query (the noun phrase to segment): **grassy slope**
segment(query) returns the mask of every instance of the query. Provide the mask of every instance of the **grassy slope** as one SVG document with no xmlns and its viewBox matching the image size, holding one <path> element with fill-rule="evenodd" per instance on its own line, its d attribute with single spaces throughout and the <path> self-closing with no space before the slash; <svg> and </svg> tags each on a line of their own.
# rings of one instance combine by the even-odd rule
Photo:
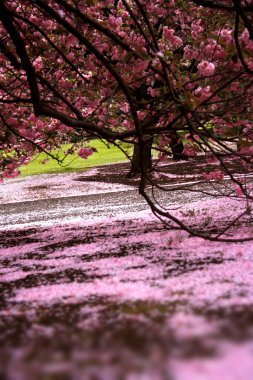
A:
<svg viewBox="0 0 253 380">
<path fill-rule="evenodd" d="M 118 148 L 112 145 L 108 146 L 99 140 L 93 140 L 89 145 L 97 149 L 97 153 L 95 152 L 86 160 L 81 158 L 76 155 L 72 155 L 68 156 L 65 160 L 63 164 L 59 165 L 57 161 L 53 159 L 49 158 L 49 161 L 45 164 L 40 163 L 48 157 L 44 152 L 34 158 L 28 165 L 21 167 L 21 175 L 23 176 L 39 174 L 52 173 L 60 173 L 74 171 L 80 171 L 84 170 L 89 167 L 98 166 L 113 163 L 124 161 L 127 159 L 123 152 Z M 124 145 L 124 149 L 127 153 L 131 155 L 132 150 L 131 146 Z M 64 145 L 63 150 L 59 155 L 60 159 L 64 155 L 63 151 L 67 149 L 71 147 L 71 145 Z"/>
</svg>

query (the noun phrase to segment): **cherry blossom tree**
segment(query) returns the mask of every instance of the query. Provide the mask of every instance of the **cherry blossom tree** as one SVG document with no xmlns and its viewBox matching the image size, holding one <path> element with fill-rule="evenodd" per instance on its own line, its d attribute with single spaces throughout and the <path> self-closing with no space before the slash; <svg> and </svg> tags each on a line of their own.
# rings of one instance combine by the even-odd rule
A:
<svg viewBox="0 0 253 380">
<path fill-rule="evenodd" d="M 111 142 L 123 141 L 132 143 L 138 151 L 139 191 L 151 206 L 153 212 L 166 221 L 168 227 L 183 228 L 192 234 L 218 240 L 244 219 L 251 223 L 251 186 L 249 174 L 252 168 L 253 136 L 252 103 L 253 89 L 252 85 L 253 59 L 252 0 L 195 0 L 191 1 L 177 0 L 72 0 L 3 0 L 0 4 L 0 145 L 0 164 L 2 168 L 1 178 L 19 175 L 18 167 L 26 162 L 37 152 L 43 151 L 52 156 L 51 150 L 72 139 L 75 134 L 79 137 L 99 137 Z M 205 163 L 197 187 L 182 184 L 181 190 L 193 192 L 197 191 L 218 197 L 223 196 L 245 200 L 245 206 L 238 216 L 221 229 L 213 227 L 213 221 L 201 228 L 188 225 L 161 204 L 161 192 L 168 192 L 168 177 L 159 163 L 178 153 L 189 159 L 193 169 L 204 157 Z M 146 146 L 149 150 L 152 144 L 158 152 L 158 159 L 151 175 Z M 85 159 L 93 152 L 90 146 L 77 144 L 78 154 Z M 170 191 L 178 190 L 177 186 L 171 186 Z M 232 240 L 229 236 L 222 239 Z"/>
</svg>

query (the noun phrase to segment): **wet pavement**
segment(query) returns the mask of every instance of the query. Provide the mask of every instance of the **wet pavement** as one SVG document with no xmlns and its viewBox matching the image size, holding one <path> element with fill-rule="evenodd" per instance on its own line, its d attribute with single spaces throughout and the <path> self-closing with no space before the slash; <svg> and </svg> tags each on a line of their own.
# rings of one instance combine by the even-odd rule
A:
<svg viewBox="0 0 253 380">
<path fill-rule="evenodd" d="M 114 171 L 108 166 L 92 169 L 82 173 L 69 173 L 61 175 L 46 175 L 29 177 L 22 179 L 18 178 L 7 182 L 0 187 L 0 229 L 27 227 L 68 223 L 72 221 L 85 221 L 108 216 L 115 216 L 127 213 L 138 212 L 150 209 L 138 192 L 138 179 L 127 179 L 128 164 L 119 164 L 114 166 Z M 206 197 L 202 194 L 178 189 L 180 190 L 173 192 L 156 191 L 156 197 L 163 204 L 169 206 L 183 205 L 188 202 L 193 202 Z M 172 187 L 179 187 L 183 184 L 191 184 L 199 181 L 197 175 L 173 175 L 166 185 L 168 189 Z M 179 166 L 183 168 L 184 164 L 180 162 Z"/>
<path fill-rule="evenodd" d="M 72 220 L 83 220 L 83 221 L 106 216 L 114 216 L 121 213 L 147 209 L 146 203 L 138 194 L 135 189 L 129 191 L 120 191 L 116 193 L 107 193 L 78 196 L 70 196 L 66 197 L 36 200 L 28 202 L 21 202 L 2 205 L 0 214 L 1 218 L 0 227 L 7 227 L 29 226 L 60 223 L 66 223 Z"/>
<path fill-rule="evenodd" d="M 69 223 L 74 220 L 83 221 L 109 216 L 115 216 L 131 212 L 138 212 L 150 209 L 143 198 L 138 193 L 137 189 L 131 189 L 122 191 L 78 196 L 72 196 L 11 203 L 1 205 L 0 216 L 0 228 L 5 229 L 21 227 L 49 225 L 63 223 Z M 167 204 L 178 206 L 190 200 L 190 202 L 203 198 L 203 195 L 194 194 L 186 194 L 182 191 L 178 191 L 180 192 L 167 195 Z M 166 195 L 162 194 L 164 202 Z"/>
</svg>

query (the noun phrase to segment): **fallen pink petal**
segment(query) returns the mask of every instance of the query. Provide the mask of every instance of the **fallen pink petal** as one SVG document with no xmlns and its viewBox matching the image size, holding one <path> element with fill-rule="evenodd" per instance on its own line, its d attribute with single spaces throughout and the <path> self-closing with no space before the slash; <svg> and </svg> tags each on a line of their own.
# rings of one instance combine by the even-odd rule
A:
<svg viewBox="0 0 253 380">
<path fill-rule="evenodd" d="M 152 214 L 148 209 L 138 211 L 112 215 L 97 216 L 95 212 L 88 217 L 77 215 L 76 219 L 56 220 L 52 223 L 40 220 L 29 225 L 29 221 L 2 226 L 0 255 L 1 259 L 0 279 L 2 296 L 0 318 L 1 349 L 1 367 L 11 380 L 67 376 L 71 379 L 80 378 L 118 379 L 124 375 L 126 379 L 163 379 L 165 374 L 175 380 L 220 379 L 250 379 L 253 372 L 252 318 L 253 296 L 253 257 L 252 242 L 233 243 L 209 242 L 199 237 L 191 237 L 187 232 L 168 230 Z M 8 194 L 13 195 L 5 204 L 20 206 L 33 194 L 32 203 L 38 202 L 44 197 L 54 199 L 68 195 L 68 188 L 76 197 L 94 195 L 99 196 L 120 191 L 133 191 L 133 187 L 129 185 L 98 183 L 91 187 L 89 179 L 104 169 L 88 170 L 85 182 L 75 181 L 83 175 L 71 174 L 10 180 L 1 187 L 3 201 Z M 194 219 L 202 219 L 212 215 L 221 220 L 224 213 L 223 206 L 230 209 L 226 212 L 235 215 L 240 207 L 238 200 L 228 201 L 209 199 L 183 205 L 174 213 L 182 213 L 192 219 L 190 210 L 194 210 Z M 17 185 L 21 190 L 19 200 L 15 189 Z"/>
</svg>

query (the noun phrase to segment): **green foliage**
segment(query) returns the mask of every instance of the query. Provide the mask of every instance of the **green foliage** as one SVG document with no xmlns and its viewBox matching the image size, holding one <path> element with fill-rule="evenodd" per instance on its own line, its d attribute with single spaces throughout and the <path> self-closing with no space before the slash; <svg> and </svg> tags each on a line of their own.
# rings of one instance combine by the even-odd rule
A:
<svg viewBox="0 0 253 380">
<path fill-rule="evenodd" d="M 51 173 L 59 173 L 75 171 L 82 171 L 90 167 L 125 161 L 127 158 L 122 149 L 128 154 L 132 155 L 132 147 L 130 144 L 120 143 L 121 150 L 118 147 L 100 140 L 93 140 L 88 144 L 94 149 L 94 153 L 87 159 L 80 158 L 76 153 L 69 154 L 64 160 L 63 163 L 58 163 L 58 161 L 52 158 L 48 157 L 45 153 L 41 153 L 26 165 L 22 166 L 20 171 L 22 176 Z M 66 151 L 72 149 L 72 144 L 67 144 L 62 146 L 62 150 L 50 152 L 61 160 L 64 156 Z"/>
</svg>

